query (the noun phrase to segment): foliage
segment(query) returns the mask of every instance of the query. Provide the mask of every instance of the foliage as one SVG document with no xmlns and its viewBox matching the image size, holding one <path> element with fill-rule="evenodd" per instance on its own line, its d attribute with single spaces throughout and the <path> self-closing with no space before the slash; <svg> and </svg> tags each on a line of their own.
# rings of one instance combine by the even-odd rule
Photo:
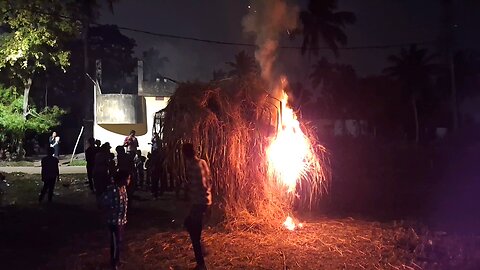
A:
<svg viewBox="0 0 480 270">
<path fill-rule="evenodd" d="M 5 143 L 15 144 L 18 138 L 23 138 L 25 132 L 30 131 L 40 133 L 48 132 L 51 128 L 60 124 L 59 119 L 65 112 L 65 111 L 55 106 L 53 107 L 47 107 L 41 110 L 38 110 L 33 106 L 30 111 L 30 116 L 25 120 L 23 116 L 22 105 L 23 107 L 23 96 L 18 94 L 12 87 L 8 88 L 4 88 L 0 85 L 0 143 L 4 144 Z"/>
<path fill-rule="evenodd" d="M 352 66 L 336 63 L 330 63 L 326 58 L 322 58 L 313 66 L 313 70 L 310 76 L 313 88 L 321 87 L 321 97 L 325 102 L 328 107 L 326 110 L 329 115 L 339 118 L 351 117 L 356 114 L 355 108 L 356 104 L 355 103 L 358 99 L 358 78 L 355 71 Z"/>
<path fill-rule="evenodd" d="M 144 80 L 153 81 L 157 78 L 163 77 L 162 71 L 165 69 L 165 65 L 169 63 L 170 61 L 168 57 L 162 55 L 160 51 L 154 48 L 151 48 L 143 52 L 143 58 L 144 76 Z"/>
<path fill-rule="evenodd" d="M 300 13 L 300 20 L 303 26 L 302 32 L 303 36 L 302 53 L 303 54 L 308 50 L 317 56 L 319 44 L 323 38 L 323 40 L 338 57 L 338 44 L 342 45 L 346 45 L 347 41 L 347 37 L 344 31 L 345 25 L 352 24 L 356 21 L 356 17 L 353 12 L 337 11 L 337 0 L 309 0 L 308 8 Z"/>
<path fill-rule="evenodd" d="M 64 69 L 69 65 L 69 52 L 62 48 L 61 44 L 61 40 L 65 38 L 70 37 L 76 32 L 78 26 L 76 22 L 65 17 L 69 15 L 68 9 L 64 1 L 52 0 L 45 1 L 37 0 L 18 0 L 14 1 L 0 1 L 0 8 L 1 15 L 0 20 L 0 27 L 7 30 L 0 34 L 0 69 L 8 68 L 13 76 L 22 80 L 25 85 L 26 78 L 31 78 L 35 72 L 40 69 L 45 70 L 48 64 L 53 64 Z"/>
<path fill-rule="evenodd" d="M 235 59 L 234 62 L 226 62 L 227 65 L 231 68 L 232 68 L 228 73 L 229 76 L 233 76 L 242 77 L 258 73 L 259 69 L 254 57 L 250 55 L 244 51 L 242 51 L 235 55 Z"/>
</svg>

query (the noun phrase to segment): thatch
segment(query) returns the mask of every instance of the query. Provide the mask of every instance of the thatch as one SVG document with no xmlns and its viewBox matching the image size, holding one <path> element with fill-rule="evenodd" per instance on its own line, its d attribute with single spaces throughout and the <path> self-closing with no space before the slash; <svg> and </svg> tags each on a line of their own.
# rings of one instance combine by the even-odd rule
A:
<svg viewBox="0 0 480 270">
<path fill-rule="evenodd" d="M 284 187 L 275 183 L 268 175 L 268 167 L 266 159 L 266 149 L 274 135 L 278 119 L 277 112 L 280 104 L 276 99 L 268 94 L 266 84 L 256 77 L 227 80 L 205 84 L 199 83 L 187 83 L 180 85 L 166 107 L 162 139 L 167 147 L 167 155 L 166 164 L 181 183 L 185 181 L 180 148 L 182 143 L 191 142 L 198 147 L 199 154 L 211 166 L 213 188 L 216 203 L 224 212 L 228 221 L 254 217 L 267 220 L 285 217 L 284 212 L 290 210 L 294 196 L 287 196 Z M 325 187 L 325 175 L 317 163 L 315 175 L 305 175 L 299 190 L 303 191 L 297 205 L 301 206 L 314 204 L 316 199 Z M 312 138 L 315 153 L 323 155 L 324 150 L 317 145 L 312 132 L 306 132 Z"/>
</svg>

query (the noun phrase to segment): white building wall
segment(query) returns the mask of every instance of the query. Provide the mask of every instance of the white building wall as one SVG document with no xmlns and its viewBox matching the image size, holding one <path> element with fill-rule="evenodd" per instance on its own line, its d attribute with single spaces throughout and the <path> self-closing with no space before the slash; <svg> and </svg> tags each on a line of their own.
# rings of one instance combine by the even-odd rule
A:
<svg viewBox="0 0 480 270">
<path fill-rule="evenodd" d="M 116 146 L 123 145 L 124 140 L 131 130 L 136 130 L 139 148 L 145 156 L 151 149 L 151 145 L 148 145 L 151 141 L 153 129 L 154 117 L 156 112 L 163 109 L 167 106 L 169 98 L 167 97 L 145 97 L 146 115 L 146 123 L 136 124 L 97 124 L 96 119 L 94 125 L 94 138 L 101 140 L 102 144 L 106 142 L 110 143 L 113 152 Z"/>
</svg>

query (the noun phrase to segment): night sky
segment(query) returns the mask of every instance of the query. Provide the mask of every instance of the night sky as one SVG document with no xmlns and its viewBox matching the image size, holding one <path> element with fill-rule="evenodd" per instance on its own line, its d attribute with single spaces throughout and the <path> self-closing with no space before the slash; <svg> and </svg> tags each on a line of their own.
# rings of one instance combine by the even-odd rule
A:
<svg viewBox="0 0 480 270">
<path fill-rule="evenodd" d="M 238 42 L 253 42 L 252 37 L 243 33 L 241 22 L 243 16 L 249 12 L 248 6 L 251 1 L 241 0 L 143 0 L 131 1 L 123 0 L 114 6 L 114 15 L 105 8 L 101 14 L 100 23 L 110 24 L 162 33 L 216 40 Z M 413 42 L 428 42 L 437 40 L 441 25 L 440 20 L 442 8 L 438 0 L 339 0 L 340 10 L 355 12 L 358 21 L 346 30 L 349 41 L 348 46 L 360 46 L 394 44 L 401 44 Z M 233 60 L 234 55 L 243 49 L 254 53 L 252 48 L 218 45 L 156 37 L 123 30 L 124 34 L 135 39 L 137 43 L 137 55 L 151 47 L 156 47 L 170 60 L 163 68 L 164 75 L 180 80 L 211 80 L 213 70 L 221 68 L 228 70 L 224 63 Z M 479 1 L 471 0 L 457 0 L 456 9 L 457 39 L 461 48 L 480 49 L 480 37 L 476 33 L 476 26 L 480 25 L 480 8 Z M 342 50 L 338 62 L 352 64 L 360 75 L 378 74 L 386 65 L 385 59 L 390 54 L 398 52 L 400 48 L 388 49 L 358 50 L 352 51 Z M 291 81 L 302 80 L 309 74 L 311 65 L 316 61 L 315 57 L 301 56 L 299 50 L 286 50 L 279 50 L 278 70 L 287 74 Z M 301 43 L 301 35 L 295 41 L 281 40 L 282 45 L 293 45 Z M 334 59 L 330 51 L 321 51 L 321 55 Z M 307 1 L 298 1 L 300 6 L 304 6 Z M 433 49 L 435 45 L 428 45 Z"/>
</svg>

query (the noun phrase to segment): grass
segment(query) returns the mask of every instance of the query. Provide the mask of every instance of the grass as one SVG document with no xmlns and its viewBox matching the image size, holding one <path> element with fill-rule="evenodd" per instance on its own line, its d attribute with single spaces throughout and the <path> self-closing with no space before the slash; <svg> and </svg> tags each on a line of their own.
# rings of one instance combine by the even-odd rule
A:
<svg viewBox="0 0 480 270">
<path fill-rule="evenodd" d="M 68 164 L 70 165 L 68 166 L 86 166 L 86 161 L 84 160 L 74 160 Z"/>
<path fill-rule="evenodd" d="M 33 161 L 21 160 L 23 161 L 0 161 L 0 167 L 31 167 L 35 166 Z"/>
</svg>

